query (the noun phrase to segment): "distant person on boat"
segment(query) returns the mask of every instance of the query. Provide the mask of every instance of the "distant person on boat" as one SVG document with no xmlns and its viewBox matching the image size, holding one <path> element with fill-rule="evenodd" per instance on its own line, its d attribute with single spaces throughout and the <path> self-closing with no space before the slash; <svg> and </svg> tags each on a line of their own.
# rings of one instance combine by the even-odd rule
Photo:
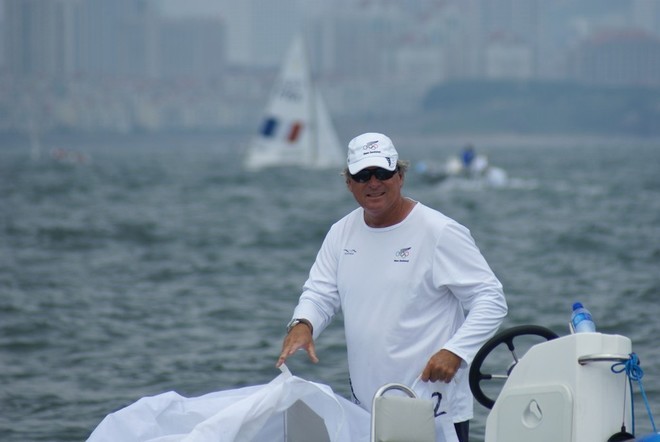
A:
<svg viewBox="0 0 660 442">
<path fill-rule="evenodd" d="M 461 158 L 463 166 L 465 170 L 469 170 L 475 158 L 475 151 L 473 145 L 469 144 L 462 149 L 461 154 Z"/>
<path fill-rule="evenodd" d="M 488 167 L 488 160 L 486 156 L 481 154 L 477 154 L 473 145 L 468 143 L 461 151 L 461 160 L 464 172 L 469 175 L 474 176 L 478 176 L 483 175 Z"/>
<path fill-rule="evenodd" d="M 347 167 L 344 172 L 347 187 L 360 206 L 334 224 L 328 232 L 312 267 L 287 331 L 276 366 L 280 366 L 299 350 L 304 349 L 313 363 L 318 361 L 314 342 L 341 309 L 343 313 L 351 388 L 354 401 L 369 412 L 378 387 L 393 382 L 409 385 L 421 385 L 438 410 L 445 410 L 451 421 L 444 421 L 436 414 L 436 427 L 440 435 L 452 421 L 460 442 L 468 442 L 469 419 L 473 418 L 473 402 L 468 380 L 469 365 L 479 349 L 497 330 L 508 312 L 502 286 L 477 247 L 468 229 L 441 213 L 401 194 L 408 162 L 400 160 L 391 139 L 380 133 L 365 133 L 351 140 L 348 146 Z"/>
</svg>

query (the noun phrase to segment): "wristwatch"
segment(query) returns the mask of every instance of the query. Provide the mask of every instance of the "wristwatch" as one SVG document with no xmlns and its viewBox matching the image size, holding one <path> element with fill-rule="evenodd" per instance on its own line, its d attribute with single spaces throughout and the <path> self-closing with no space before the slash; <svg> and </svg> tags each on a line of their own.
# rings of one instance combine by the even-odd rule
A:
<svg viewBox="0 0 660 442">
<path fill-rule="evenodd" d="M 299 318 L 293 318 L 288 324 L 286 329 L 287 333 L 287 334 L 297 325 L 301 323 L 307 325 L 310 329 L 311 332 L 312 327 L 308 320 Z"/>
</svg>

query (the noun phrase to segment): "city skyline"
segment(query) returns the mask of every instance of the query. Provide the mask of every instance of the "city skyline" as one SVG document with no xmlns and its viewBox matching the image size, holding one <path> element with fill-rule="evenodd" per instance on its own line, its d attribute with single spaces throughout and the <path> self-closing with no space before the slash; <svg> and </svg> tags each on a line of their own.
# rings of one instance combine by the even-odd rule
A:
<svg viewBox="0 0 660 442">
<path fill-rule="evenodd" d="M 466 54 L 464 62 L 473 63 L 470 58 L 487 56 L 477 47 L 492 43 L 521 44 L 534 53 L 537 74 L 557 69 L 565 52 L 590 36 L 605 30 L 638 29 L 660 39 L 660 4 L 652 0 L 593 0 L 544 2 L 536 0 L 419 0 L 415 2 L 402 2 L 398 0 L 337 0 L 335 9 L 319 1 L 283 0 L 274 5 L 267 0 L 247 0 L 239 3 L 226 0 L 118 0 L 117 12 L 130 9 L 138 12 L 136 5 L 143 3 L 166 20 L 216 20 L 226 31 L 225 54 L 228 64 L 274 67 L 279 63 L 295 33 L 304 32 L 311 38 L 312 51 L 319 54 L 321 71 L 332 70 L 330 58 L 342 51 L 355 50 L 352 46 L 371 35 L 373 26 L 387 27 L 385 40 L 371 44 L 391 45 L 386 49 L 394 52 L 403 51 L 436 50 L 426 56 L 438 59 L 450 44 L 463 51 L 479 51 L 483 53 Z M 101 5 L 105 0 L 78 1 L 74 0 L 55 0 L 38 7 L 47 8 L 67 8 L 67 16 L 76 5 Z M 12 53 L 13 44 L 7 32 L 12 20 L 2 20 L 5 57 Z M 13 4 L 21 4 L 25 8 L 36 8 L 39 3 L 31 0 L 1 0 L 1 11 Z M 482 75 L 468 70 L 461 75 Z M 38 26 L 45 24 L 36 22 L 32 25 L 39 32 Z M 144 27 L 152 25 L 146 22 L 135 25 Z M 26 43 L 16 42 L 27 48 Z"/>
<path fill-rule="evenodd" d="M 351 116 L 418 112 L 433 88 L 459 81 L 556 82 L 621 86 L 660 86 L 660 3 L 649 0 L 592 0 L 548 2 L 533 0 L 338 0 L 331 5 L 322 2 L 250 0 L 240 2 L 201 0 L 185 2 L 170 0 L 0 0 L 4 13 L 1 31 L 4 87 L 0 92 L 0 108 L 7 116 L 0 130 L 24 129 L 30 119 L 40 122 L 38 126 L 57 129 L 157 130 L 164 127 L 227 127 L 249 120 L 263 105 L 284 55 L 295 34 L 304 31 L 315 75 L 334 115 Z"/>
<path fill-rule="evenodd" d="M 289 17 L 303 17 L 300 21 L 304 22 L 309 15 L 320 8 L 324 4 L 317 0 L 286 0 L 275 3 L 269 2 L 249 1 L 236 2 L 229 0 L 192 0 L 184 2 L 177 0 L 153 0 L 156 6 L 164 16 L 176 18 L 205 18 L 214 17 L 222 20 L 227 28 L 228 45 L 227 50 L 228 61 L 237 64 L 250 64 L 254 62 L 248 56 L 254 49 L 250 46 L 258 45 L 259 41 L 249 37 L 247 29 L 255 27 L 255 9 L 263 8 L 263 13 L 270 13 L 268 18 L 272 20 L 278 18 L 274 11 L 280 11 Z M 284 45 L 280 43 L 276 48 L 279 54 L 274 54 L 273 60 L 267 62 L 272 64 L 279 60 L 276 55 L 281 56 L 286 49 Z"/>
</svg>

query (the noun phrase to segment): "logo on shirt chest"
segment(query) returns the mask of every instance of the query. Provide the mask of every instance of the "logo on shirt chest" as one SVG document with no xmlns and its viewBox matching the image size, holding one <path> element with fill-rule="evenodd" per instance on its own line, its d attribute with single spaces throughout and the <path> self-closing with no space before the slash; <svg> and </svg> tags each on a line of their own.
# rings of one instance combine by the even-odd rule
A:
<svg viewBox="0 0 660 442">
<path fill-rule="evenodd" d="M 412 247 L 405 247 L 407 248 L 402 248 L 396 251 L 394 255 L 394 262 L 407 262 L 411 261 L 408 259 L 410 256 Z"/>
</svg>

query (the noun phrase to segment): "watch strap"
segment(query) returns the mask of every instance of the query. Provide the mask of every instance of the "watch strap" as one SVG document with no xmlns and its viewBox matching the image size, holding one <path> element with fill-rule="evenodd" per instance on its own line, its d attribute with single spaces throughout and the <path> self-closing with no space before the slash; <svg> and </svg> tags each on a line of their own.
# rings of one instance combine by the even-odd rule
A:
<svg viewBox="0 0 660 442">
<path fill-rule="evenodd" d="M 286 330 L 287 330 L 287 334 L 297 325 L 301 323 L 305 324 L 306 325 L 310 328 L 310 331 L 312 331 L 312 327 L 310 322 L 308 320 L 299 318 L 293 318 L 288 324 Z"/>
</svg>

